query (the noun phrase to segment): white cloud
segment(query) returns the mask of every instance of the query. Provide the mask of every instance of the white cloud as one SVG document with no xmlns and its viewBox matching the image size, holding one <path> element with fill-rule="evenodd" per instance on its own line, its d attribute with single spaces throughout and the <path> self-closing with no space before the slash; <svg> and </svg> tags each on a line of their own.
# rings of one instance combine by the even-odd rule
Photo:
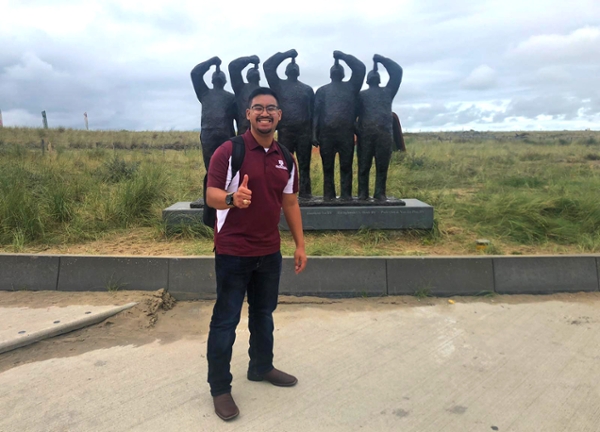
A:
<svg viewBox="0 0 600 432">
<path fill-rule="evenodd" d="M 569 34 L 551 34 L 535 35 L 520 43 L 509 53 L 518 59 L 529 63 L 534 62 L 541 62 L 545 64 L 561 64 L 568 63 L 587 64 L 591 63 L 596 65 L 600 63 L 600 27 L 586 27 L 575 30 Z"/>
<path fill-rule="evenodd" d="M 572 76 L 564 66 L 547 66 L 539 69 L 536 74 L 534 79 L 548 82 L 553 83 L 559 83 L 572 82 Z"/>
<path fill-rule="evenodd" d="M 478 90 L 490 89 L 496 85 L 496 81 L 497 77 L 496 71 L 487 65 L 481 65 L 472 71 L 466 79 L 462 82 L 462 86 L 467 89 Z"/>
<path fill-rule="evenodd" d="M 4 126 L 9 127 L 15 127 L 19 126 L 24 127 L 42 127 L 42 120 L 41 111 L 37 116 L 23 109 L 13 109 L 15 110 L 2 111 L 3 122 Z"/>
</svg>

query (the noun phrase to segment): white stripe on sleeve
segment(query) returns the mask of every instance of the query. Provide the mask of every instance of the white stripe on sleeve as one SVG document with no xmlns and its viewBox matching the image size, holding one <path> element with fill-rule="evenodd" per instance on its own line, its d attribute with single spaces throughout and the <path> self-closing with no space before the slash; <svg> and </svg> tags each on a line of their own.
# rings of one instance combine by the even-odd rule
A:
<svg viewBox="0 0 600 432">
<path fill-rule="evenodd" d="M 239 170 L 236 174 L 234 178 L 232 178 L 232 156 L 230 156 L 228 164 L 228 168 L 226 180 L 225 189 L 228 193 L 236 192 L 238 190 L 240 182 L 240 177 Z M 220 232 L 226 220 L 228 213 L 230 209 L 223 210 L 216 210 L 217 222 L 217 232 Z"/>
<path fill-rule="evenodd" d="M 293 163 L 291 174 L 289 178 L 288 182 L 285 188 L 284 189 L 283 193 L 290 194 L 294 193 L 293 192 L 293 188 L 295 171 L 296 167 L 295 163 Z"/>
</svg>

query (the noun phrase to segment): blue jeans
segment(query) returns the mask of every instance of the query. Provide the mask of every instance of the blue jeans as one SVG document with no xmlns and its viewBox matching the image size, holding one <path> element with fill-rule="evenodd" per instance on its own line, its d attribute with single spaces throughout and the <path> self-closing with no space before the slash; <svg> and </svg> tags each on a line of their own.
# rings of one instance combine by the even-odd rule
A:
<svg viewBox="0 0 600 432">
<path fill-rule="evenodd" d="M 242 257 L 216 254 L 215 263 L 217 286 L 217 299 L 213 310 L 207 346 L 208 378 L 212 397 L 231 392 L 232 377 L 230 367 L 232 349 L 236 336 L 235 330 L 239 321 L 245 294 L 247 293 L 249 309 L 249 319 L 248 324 L 250 333 L 249 348 L 249 372 L 261 375 L 273 370 L 273 333 L 274 327 L 272 314 L 277 306 L 278 293 L 282 262 L 282 257 L 280 251 L 270 255 L 255 257 Z"/>
</svg>

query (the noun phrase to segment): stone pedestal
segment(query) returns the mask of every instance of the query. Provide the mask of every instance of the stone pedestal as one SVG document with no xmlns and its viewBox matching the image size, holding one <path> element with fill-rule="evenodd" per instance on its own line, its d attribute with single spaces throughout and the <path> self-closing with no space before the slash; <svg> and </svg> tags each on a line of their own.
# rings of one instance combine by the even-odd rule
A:
<svg viewBox="0 0 600 432">
<path fill-rule="evenodd" d="M 319 230 L 357 230 L 361 228 L 398 230 L 403 229 L 433 229 L 434 210 L 432 206 L 415 199 L 396 200 L 392 199 L 384 203 L 378 203 L 374 201 L 324 202 L 317 198 L 309 202 L 300 200 L 303 227 L 304 231 Z M 169 225 L 202 223 L 202 208 L 190 208 L 190 202 L 178 202 L 163 211 L 163 218 Z M 281 230 L 289 230 L 287 224 L 282 214 L 280 225 Z"/>
</svg>

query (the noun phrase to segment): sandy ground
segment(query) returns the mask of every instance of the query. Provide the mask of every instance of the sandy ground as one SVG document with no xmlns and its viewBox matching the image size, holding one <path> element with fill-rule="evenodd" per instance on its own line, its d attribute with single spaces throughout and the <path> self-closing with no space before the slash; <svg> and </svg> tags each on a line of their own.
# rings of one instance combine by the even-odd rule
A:
<svg viewBox="0 0 600 432">
<path fill-rule="evenodd" d="M 30 245 L 18 250 L 9 245 L 0 248 L 0 253 L 65 254 L 88 255 L 156 256 L 212 256 L 212 239 L 201 239 L 179 238 L 167 239 L 160 236 L 155 228 L 133 228 L 125 232 L 107 233 L 100 239 L 83 243 L 50 245 Z M 381 240 L 377 245 L 377 254 L 388 256 L 445 256 L 480 255 L 484 253 L 475 249 L 476 239 L 475 234 L 465 233 L 463 228 L 449 226 L 444 229 L 445 239 L 431 243 L 422 238 L 404 237 L 400 240 Z M 508 255 L 539 255 L 580 254 L 586 252 L 576 245 L 567 246 L 554 244 L 524 245 L 504 243 L 498 240 L 494 242 L 497 253 Z M 364 245 L 359 238 L 331 237 L 322 238 L 319 234 L 305 232 L 308 247 L 307 251 L 310 257 L 312 245 L 319 249 L 328 242 L 336 243 L 341 250 L 347 250 L 352 255 L 372 255 L 372 249 Z M 293 255 L 294 244 L 290 235 L 284 234 L 282 238 L 283 255 Z"/>
<path fill-rule="evenodd" d="M 108 319 L 100 324 L 79 330 L 0 355 L 0 373 L 23 364 L 55 358 L 76 356 L 95 350 L 127 345 L 140 346 L 158 341 L 166 345 L 182 339 L 206 340 L 214 301 L 196 301 L 174 302 L 170 296 L 157 292 L 126 291 L 112 292 L 56 292 L 52 291 L 30 292 L 10 292 L 0 291 L 0 307 L 15 307 L 46 308 L 50 306 L 84 305 L 119 305 L 131 302 L 138 302 L 137 306 Z M 553 301 L 583 303 L 588 305 L 599 304 L 600 293 L 586 293 L 570 294 L 566 293 L 542 296 L 523 295 L 479 297 L 428 298 L 420 299 L 410 296 L 394 296 L 375 298 L 331 299 L 307 297 L 280 296 L 278 309 L 275 313 L 276 324 L 284 326 L 290 321 L 308 318 L 324 318 L 341 312 L 388 311 L 399 309 L 458 303 L 517 304 Z M 584 323 L 587 317 L 574 317 L 574 324 Z"/>
</svg>

